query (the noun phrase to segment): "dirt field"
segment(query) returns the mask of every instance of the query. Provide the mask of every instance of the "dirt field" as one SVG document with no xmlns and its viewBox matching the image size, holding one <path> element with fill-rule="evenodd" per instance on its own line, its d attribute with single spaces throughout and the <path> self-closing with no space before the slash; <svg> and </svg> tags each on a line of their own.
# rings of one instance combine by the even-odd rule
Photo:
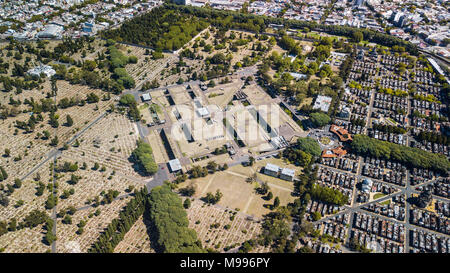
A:
<svg viewBox="0 0 450 273">
<path fill-rule="evenodd" d="M 194 165 L 205 166 L 209 163 L 207 162 L 213 161 L 220 165 L 222 165 L 226 163 L 229 164 L 232 160 L 229 154 L 227 152 L 226 154 L 222 154 L 217 156 L 213 156 L 209 158 L 203 160 L 197 161 L 191 164 Z"/>
<path fill-rule="evenodd" d="M 270 211 L 267 205 L 273 204 L 273 199 L 269 201 L 263 199 L 261 195 L 256 194 L 255 189 L 259 184 L 256 182 L 247 182 L 246 180 L 253 175 L 253 174 L 258 167 L 256 163 L 254 167 L 244 167 L 241 165 L 234 166 L 225 171 L 217 172 L 202 178 L 187 181 L 180 184 L 180 188 L 190 184 L 195 184 L 197 189 L 194 198 L 202 198 L 209 192 L 214 193 L 218 190 L 222 191 L 223 196 L 218 204 L 223 207 L 231 209 L 237 209 L 243 213 L 259 218 Z M 276 178 L 257 173 L 257 177 L 261 181 L 267 182 L 274 196 L 280 197 L 280 204 L 284 206 L 295 199 L 291 194 L 293 187 L 293 183 Z"/>
<path fill-rule="evenodd" d="M 148 141 L 151 146 L 153 151 L 153 155 L 156 163 L 164 163 L 169 161 L 169 158 L 162 142 L 161 138 L 159 134 L 156 130 L 152 130 L 148 136 L 147 137 Z"/>
<path fill-rule="evenodd" d="M 217 105 L 221 109 L 223 110 L 227 104 L 231 101 L 235 93 L 241 88 L 243 83 L 239 80 L 237 79 L 233 79 L 233 82 L 226 84 L 222 84 L 217 86 L 213 88 L 208 89 L 205 93 L 206 97 L 208 97 L 208 103 L 210 104 Z"/>
</svg>

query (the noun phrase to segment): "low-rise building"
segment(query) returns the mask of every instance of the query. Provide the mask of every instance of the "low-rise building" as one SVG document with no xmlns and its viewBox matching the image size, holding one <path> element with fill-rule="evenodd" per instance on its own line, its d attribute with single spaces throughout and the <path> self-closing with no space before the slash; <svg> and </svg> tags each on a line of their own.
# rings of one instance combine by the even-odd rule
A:
<svg viewBox="0 0 450 273">
<path fill-rule="evenodd" d="M 280 177 L 280 178 L 289 181 L 293 181 L 293 180 L 295 176 L 295 171 L 294 169 L 284 168 L 281 170 Z"/>
<path fill-rule="evenodd" d="M 41 74 L 45 74 L 47 77 L 51 77 L 56 74 L 56 71 L 50 66 L 41 64 L 41 65 L 27 71 L 27 74 L 31 76 L 41 77 Z"/>
<path fill-rule="evenodd" d="M 353 140 L 352 139 L 352 138 L 348 131 L 345 129 L 339 126 L 337 126 L 333 124 L 333 125 L 330 126 L 330 131 L 337 135 L 340 141 L 344 142 Z"/>
<path fill-rule="evenodd" d="M 365 178 L 362 183 L 361 190 L 366 193 L 370 193 L 373 183 L 373 181 L 371 179 Z"/>
<path fill-rule="evenodd" d="M 180 163 L 179 159 L 175 158 L 176 159 L 171 160 L 168 162 L 170 169 L 170 171 L 174 173 L 176 172 L 180 172 L 182 169 L 181 163 Z"/>
<path fill-rule="evenodd" d="M 328 112 L 330 106 L 332 101 L 332 98 L 327 96 L 318 95 L 313 106 L 313 109 L 318 109 L 324 112 Z"/>
<path fill-rule="evenodd" d="M 280 167 L 276 165 L 269 163 L 267 163 L 264 169 L 264 174 L 275 177 L 278 177 L 278 175 Z"/>
<path fill-rule="evenodd" d="M 148 93 L 144 93 L 142 96 L 142 101 L 146 102 L 144 101 L 150 101 L 152 99 L 150 94 Z"/>
</svg>

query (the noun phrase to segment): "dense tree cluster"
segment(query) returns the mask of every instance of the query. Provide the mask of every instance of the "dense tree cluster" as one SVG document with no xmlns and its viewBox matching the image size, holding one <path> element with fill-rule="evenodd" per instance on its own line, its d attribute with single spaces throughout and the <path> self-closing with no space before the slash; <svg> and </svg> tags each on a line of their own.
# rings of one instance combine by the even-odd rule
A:
<svg viewBox="0 0 450 273">
<path fill-rule="evenodd" d="M 299 149 L 307 153 L 317 157 L 320 156 L 322 151 L 321 150 L 319 143 L 314 139 L 310 137 L 306 137 L 304 138 L 298 138 L 297 143 L 298 149 Z"/>
<path fill-rule="evenodd" d="M 313 124 L 314 126 L 318 127 L 322 127 L 326 125 L 331 122 L 331 118 L 327 114 L 320 112 L 315 112 L 310 114 L 310 120 Z"/>
<path fill-rule="evenodd" d="M 278 43 L 280 47 L 286 50 L 291 54 L 296 55 L 294 56 L 301 54 L 302 50 L 302 47 L 292 38 L 287 35 L 283 35 L 281 39 L 280 39 Z"/>
<path fill-rule="evenodd" d="M 443 144 L 449 146 L 450 144 L 450 138 L 443 134 L 434 132 L 424 131 L 422 131 L 415 136 L 417 140 L 422 141 L 427 141 L 433 143 Z"/>
<path fill-rule="evenodd" d="M 153 152 L 151 146 L 147 143 L 141 140 L 140 139 L 137 143 L 137 148 L 132 152 L 131 159 L 140 166 L 147 175 L 151 175 L 157 172 L 158 168 L 158 166 L 155 162 L 153 156 Z"/>
<path fill-rule="evenodd" d="M 197 238 L 196 232 L 188 227 L 189 222 L 181 200 L 177 194 L 173 193 L 168 185 L 165 185 L 154 188 L 151 192 L 148 198 L 148 211 L 152 226 L 152 232 L 154 231 L 157 238 L 157 251 L 169 253 L 192 253 L 205 252 L 202 247 L 200 242 Z"/>
<path fill-rule="evenodd" d="M 350 74 L 352 65 L 353 65 L 355 54 L 353 51 L 351 55 L 346 57 L 346 58 L 342 63 L 340 67 L 339 76 L 344 80 L 346 80 Z"/>
<path fill-rule="evenodd" d="M 137 106 L 137 103 L 132 94 L 126 94 L 121 97 L 120 102 L 119 100 L 120 105 L 128 107 L 128 114 L 129 118 L 135 121 L 139 121 L 141 119 L 140 112 Z"/>
<path fill-rule="evenodd" d="M 198 165 L 195 165 L 189 170 L 190 178 L 193 178 L 204 177 L 208 175 L 209 171 L 207 167 L 202 167 Z"/>
<path fill-rule="evenodd" d="M 395 126 L 384 124 L 373 124 L 373 129 L 387 133 L 404 134 L 408 131 L 407 130 L 403 128 Z"/>
<path fill-rule="evenodd" d="M 206 203 L 211 204 L 215 204 L 219 202 L 223 195 L 220 191 L 221 190 L 217 190 L 215 194 L 213 194 L 210 192 L 209 191 L 203 199 Z"/>
<path fill-rule="evenodd" d="M 139 217 L 143 215 L 146 207 L 145 205 L 147 200 L 147 190 L 145 186 L 141 191 L 135 191 L 133 199 L 129 201 L 120 213 L 118 218 L 112 220 L 112 222 L 106 227 L 104 231 L 97 240 L 91 247 L 87 252 L 96 253 L 112 253 L 119 242 L 123 239 L 125 235 L 133 225 Z"/>
<path fill-rule="evenodd" d="M 20 228 L 24 227 L 33 228 L 39 225 L 44 223 L 50 218 L 46 212 L 35 209 L 28 214 L 19 225 Z"/>
<path fill-rule="evenodd" d="M 187 6 L 180 6 L 166 3 L 165 7 L 175 10 L 179 10 L 185 13 L 192 14 L 198 17 L 206 19 L 210 21 L 212 25 L 223 28 L 234 28 L 257 32 L 263 32 L 269 24 L 283 24 L 287 29 L 291 28 L 296 29 L 305 29 L 320 31 L 333 35 L 349 37 L 355 42 L 361 41 L 363 39 L 367 41 L 390 47 L 395 46 L 416 55 L 418 54 L 418 48 L 409 42 L 397 37 L 369 29 L 361 29 L 348 26 L 319 24 L 314 21 L 303 21 L 280 18 L 261 16 L 250 14 L 224 10 L 210 9 L 201 7 Z"/>
<path fill-rule="evenodd" d="M 291 239 L 288 239 L 291 233 L 289 224 L 290 220 L 290 215 L 288 209 L 285 207 L 279 207 L 276 211 L 268 213 L 264 217 L 262 225 L 262 230 L 260 235 L 258 239 L 260 245 L 268 246 L 272 247 L 273 251 L 278 253 L 287 252 L 294 252 L 295 246 L 298 240 L 298 236 L 293 235 Z"/>
<path fill-rule="evenodd" d="M 311 21 L 301 21 L 255 15 L 253 14 L 191 6 L 182 6 L 166 3 L 162 7 L 156 8 L 146 14 L 136 17 L 131 20 L 124 23 L 120 28 L 104 32 L 103 37 L 110 38 L 125 42 L 150 46 L 156 49 L 171 50 L 175 50 L 180 48 L 199 32 L 210 24 L 220 29 L 240 29 L 260 33 L 265 31 L 266 27 L 270 24 L 283 24 L 286 28 L 303 29 L 307 28 L 311 30 L 322 31 L 330 34 L 349 37 L 355 42 L 361 41 L 362 39 L 388 46 L 396 46 L 401 48 L 414 54 L 419 54 L 416 46 L 402 39 L 368 29 L 361 29 L 337 25 L 324 25 Z M 290 41 L 286 40 L 284 44 L 294 54 L 297 50 Z M 318 53 L 323 51 L 319 50 Z"/>
<path fill-rule="evenodd" d="M 149 13 L 135 17 L 131 20 L 124 22 L 120 28 L 107 31 L 102 34 L 105 38 L 113 39 L 120 42 L 124 42 L 149 46 L 155 49 L 162 50 L 176 50 L 180 48 L 198 34 L 198 33 L 209 25 L 206 21 L 176 10 L 170 10 L 163 7 L 153 8 Z"/>
<path fill-rule="evenodd" d="M 379 140 L 363 135 L 354 135 L 351 146 L 354 152 L 362 155 L 375 157 L 376 158 L 383 158 L 389 160 L 394 160 L 412 167 L 415 167 L 427 169 L 432 169 L 437 171 L 447 173 L 450 169 L 450 162 L 444 155 L 436 154 L 419 149 Z"/>
<path fill-rule="evenodd" d="M 312 159 L 312 155 L 299 149 L 291 148 L 293 147 L 287 147 L 283 152 L 283 157 L 287 158 L 288 160 L 298 166 L 304 166 L 308 165 L 311 161 Z"/>
<path fill-rule="evenodd" d="M 348 196 L 345 195 L 336 189 L 334 189 L 316 184 L 312 187 L 311 192 L 311 198 L 317 200 L 331 204 L 333 204 L 341 206 L 347 203 L 348 201 Z"/>
<path fill-rule="evenodd" d="M 138 62 L 135 56 L 126 57 L 115 45 L 110 45 L 107 52 L 109 55 L 110 65 L 110 69 L 113 73 L 112 78 L 115 79 L 119 86 L 128 89 L 135 87 L 135 81 L 128 73 L 124 68 L 128 63 Z"/>
</svg>

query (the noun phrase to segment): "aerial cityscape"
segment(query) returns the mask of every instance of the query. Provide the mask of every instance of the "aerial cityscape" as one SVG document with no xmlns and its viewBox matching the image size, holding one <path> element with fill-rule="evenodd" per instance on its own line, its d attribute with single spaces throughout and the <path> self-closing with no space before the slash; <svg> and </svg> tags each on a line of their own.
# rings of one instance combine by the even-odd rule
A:
<svg viewBox="0 0 450 273">
<path fill-rule="evenodd" d="M 450 79 L 450 2 L 425 0 L 118 0 L 0 0 L 0 253 L 420 253 L 450 253 L 450 124 L 449 119 Z"/>
</svg>

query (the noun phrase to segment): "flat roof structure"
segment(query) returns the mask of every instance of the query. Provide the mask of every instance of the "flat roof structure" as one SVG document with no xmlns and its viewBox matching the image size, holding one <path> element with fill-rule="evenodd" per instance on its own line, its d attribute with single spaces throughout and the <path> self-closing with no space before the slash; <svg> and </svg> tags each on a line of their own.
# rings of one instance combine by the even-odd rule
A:
<svg viewBox="0 0 450 273">
<path fill-rule="evenodd" d="M 267 163 L 265 167 L 265 170 L 273 171 L 274 172 L 278 172 L 280 168 L 279 167 L 279 166 L 269 163 Z"/>
<path fill-rule="evenodd" d="M 176 172 L 181 170 L 182 168 L 181 164 L 179 160 L 180 159 L 175 158 L 175 159 L 168 161 L 171 172 Z"/>
<path fill-rule="evenodd" d="M 307 75 L 305 74 L 293 72 L 289 72 L 291 76 L 292 76 L 297 80 L 306 79 L 307 77 Z"/>
<path fill-rule="evenodd" d="M 42 73 L 46 75 L 47 77 L 51 77 L 56 74 L 56 72 L 51 66 L 47 65 L 42 65 L 42 64 L 40 65 L 27 71 L 27 73 L 28 75 L 40 77 L 40 76 Z"/>
<path fill-rule="evenodd" d="M 151 99 L 151 95 L 148 93 L 144 93 L 142 96 L 142 100 L 145 101 L 150 101 Z"/>
<path fill-rule="evenodd" d="M 209 112 L 207 108 L 205 107 L 201 107 L 203 108 L 199 108 L 197 109 L 197 113 L 198 113 L 200 117 L 204 117 L 209 115 Z"/>
<path fill-rule="evenodd" d="M 281 171 L 281 174 L 286 176 L 293 177 L 295 176 L 295 170 L 287 168 L 283 168 Z"/>
<path fill-rule="evenodd" d="M 313 106 L 313 109 L 319 109 L 324 112 L 328 112 L 330 106 L 332 101 L 332 98 L 327 96 L 318 95 L 315 102 Z"/>
</svg>

